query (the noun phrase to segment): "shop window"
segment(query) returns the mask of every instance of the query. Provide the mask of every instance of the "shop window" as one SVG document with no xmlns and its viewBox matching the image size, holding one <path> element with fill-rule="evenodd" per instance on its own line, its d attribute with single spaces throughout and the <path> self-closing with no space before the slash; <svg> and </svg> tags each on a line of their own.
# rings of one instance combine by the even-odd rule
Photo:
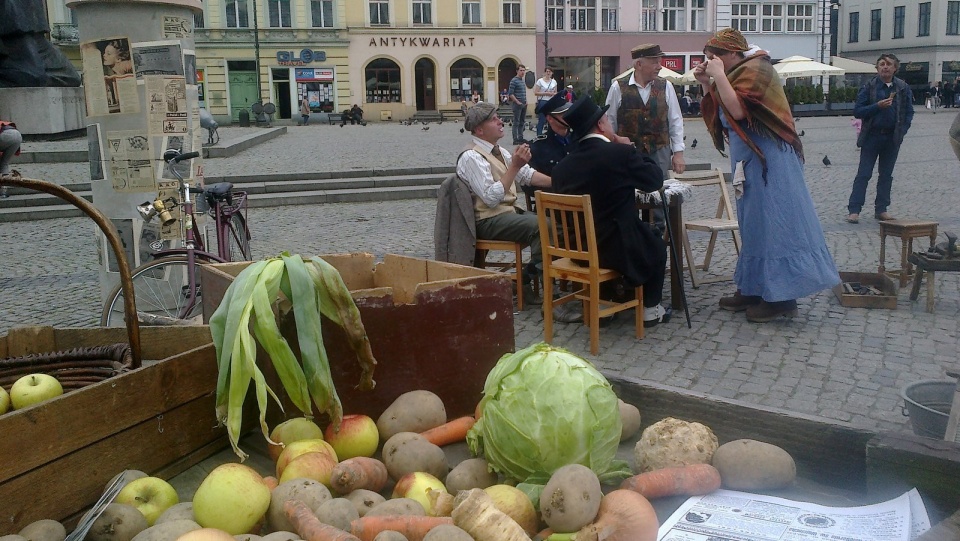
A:
<svg viewBox="0 0 960 541">
<path fill-rule="evenodd" d="M 757 32 L 758 4 L 752 4 L 740 3 L 731 5 L 731 26 L 736 29 L 742 32 Z"/>
<path fill-rule="evenodd" d="M 930 30 L 931 2 L 925 2 L 918 5 L 918 36 L 930 36 Z"/>
<path fill-rule="evenodd" d="M 482 100 L 484 99 L 483 92 L 483 69 L 480 63 L 472 59 L 461 59 L 454 62 L 450 69 L 450 101 L 454 103 L 462 101 L 469 101 L 472 95 L 473 90 L 477 90 L 480 94 Z"/>
<path fill-rule="evenodd" d="M 371 25 L 390 25 L 389 10 L 389 0 L 369 0 L 370 22 Z"/>
<path fill-rule="evenodd" d="M 570 17 L 570 29 L 582 31 L 596 31 L 596 0 L 571 0 Z"/>
<path fill-rule="evenodd" d="M 477 25 L 481 24 L 481 17 L 480 0 L 462 0 L 461 4 L 462 12 L 462 24 L 467 25 Z"/>
<path fill-rule="evenodd" d="M 502 6 L 503 16 L 503 24 L 521 24 L 521 4 L 520 0 L 503 0 Z"/>
<path fill-rule="evenodd" d="M 849 15 L 849 30 L 848 43 L 855 43 L 859 41 L 859 12 L 851 12 Z"/>
<path fill-rule="evenodd" d="M 225 4 L 226 28 L 249 28 L 248 9 L 247 0 L 226 0 Z"/>
<path fill-rule="evenodd" d="M 268 6 L 269 26 L 275 28 L 289 28 L 292 26 L 291 13 L 291 5 L 290 0 L 268 0 Z"/>
<path fill-rule="evenodd" d="M 761 20 L 761 28 L 763 32 L 783 32 L 783 4 L 763 4 L 761 11 L 762 15 Z"/>
<path fill-rule="evenodd" d="M 333 27 L 333 0 L 311 0 L 310 4 L 311 8 L 311 19 L 313 27 Z"/>
<path fill-rule="evenodd" d="M 904 36 L 905 10 L 905 6 L 895 6 L 894 9 L 893 32 L 893 39 L 902 39 Z"/>
<path fill-rule="evenodd" d="M 662 27 L 664 31 L 686 31 L 685 8 L 685 0 L 664 0 L 664 5 L 662 21 L 663 21 Z"/>
<path fill-rule="evenodd" d="M 602 0 L 601 17 L 601 31 L 619 31 L 618 16 L 618 12 L 619 0 Z"/>
<path fill-rule="evenodd" d="M 413 0 L 412 6 L 413 12 L 413 20 L 414 24 L 428 25 L 432 24 L 432 0 Z"/>
<path fill-rule="evenodd" d="M 564 10 L 565 0 L 547 0 L 547 13 L 549 28 L 549 30 L 564 30 Z"/>
<path fill-rule="evenodd" d="M 880 39 L 881 31 L 881 9 L 875 9 L 871 10 L 870 31 L 870 41 L 876 41 Z"/>
<path fill-rule="evenodd" d="M 376 59 L 367 64 L 365 69 L 366 93 L 366 103 L 401 102 L 401 74 L 399 66 L 390 59 Z"/>
<path fill-rule="evenodd" d="M 787 7 L 787 32 L 812 32 L 814 27 L 814 5 L 810 4 L 789 4 Z"/>
<path fill-rule="evenodd" d="M 947 13 L 946 35 L 956 35 L 960 34 L 960 1 L 948 1 Z"/>
<path fill-rule="evenodd" d="M 658 16 L 657 0 L 642 0 L 641 9 L 641 30 L 651 32 L 657 30 L 657 22 Z"/>
</svg>

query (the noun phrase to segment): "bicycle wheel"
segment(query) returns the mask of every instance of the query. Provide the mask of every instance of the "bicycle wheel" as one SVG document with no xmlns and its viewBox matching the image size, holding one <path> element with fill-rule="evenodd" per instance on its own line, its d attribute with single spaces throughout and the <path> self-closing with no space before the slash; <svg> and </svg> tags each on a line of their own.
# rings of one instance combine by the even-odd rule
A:
<svg viewBox="0 0 960 541">
<path fill-rule="evenodd" d="M 183 319 L 194 319 L 202 314 L 199 265 L 213 262 L 197 255 L 194 268 L 196 288 L 196 296 L 189 291 L 188 272 L 189 268 L 186 256 L 170 256 L 149 262 L 133 270 L 132 279 L 138 318 L 142 325 L 159 325 L 168 324 L 180 318 L 180 314 L 184 307 L 192 304 Z M 117 327 L 124 326 L 124 296 L 120 284 L 117 284 L 108 296 L 103 309 L 100 322 L 102 326 Z"/>
<path fill-rule="evenodd" d="M 231 215 L 228 230 L 229 261 L 251 261 L 250 240 L 246 226 L 245 220 L 240 213 Z"/>
</svg>

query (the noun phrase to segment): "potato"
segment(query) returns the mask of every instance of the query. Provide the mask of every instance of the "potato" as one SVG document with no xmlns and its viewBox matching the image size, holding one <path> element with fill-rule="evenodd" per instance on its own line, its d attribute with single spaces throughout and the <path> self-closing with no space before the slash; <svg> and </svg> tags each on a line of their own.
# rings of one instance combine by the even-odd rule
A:
<svg viewBox="0 0 960 541">
<path fill-rule="evenodd" d="M 174 541 L 182 535 L 188 532 L 201 529 L 201 526 L 192 520 L 180 519 L 182 520 L 174 520 L 152 526 L 144 530 L 135 536 L 132 541 Z"/>
<path fill-rule="evenodd" d="M 297 478 L 282 483 L 272 491 L 270 504 L 266 516 L 272 531 L 293 531 L 294 527 L 284 513 L 283 508 L 284 503 L 291 500 L 302 501 L 308 508 L 313 509 L 332 498 L 330 491 L 324 484 L 312 479 Z"/>
<path fill-rule="evenodd" d="M 301 539 L 299 534 L 288 531 L 275 531 L 267 535 L 261 537 L 261 541 L 296 541 Z"/>
<path fill-rule="evenodd" d="M 423 541 L 473 541 L 474 538 L 468 533 L 455 525 L 445 524 L 433 528 L 423 537 Z"/>
<path fill-rule="evenodd" d="M 680 420 L 668 417 L 646 428 L 635 446 L 634 454 L 636 471 L 640 473 L 662 468 L 702 463 L 711 464 L 712 457 L 718 446 L 718 439 L 709 428 L 699 423 Z"/>
<path fill-rule="evenodd" d="M 8 535 L 0 536 L 0 541 L 26 541 L 28 540 L 24 537 L 16 534 L 10 534 Z"/>
<path fill-rule="evenodd" d="M 351 522 L 359 518 L 359 512 L 352 502 L 345 498 L 334 498 L 323 503 L 314 510 L 314 513 L 321 522 L 349 532 Z"/>
<path fill-rule="evenodd" d="M 432 392 L 423 390 L 417 390 L 402 394 L 385 410 L 376 423 L 382 441 L 386 441 L 396 434 L 402 432 L 413 432 L 418 433 L 445 423 L 447 420 L 445 408 L 440 398 Z"/>
<path fill-rule="evenodd" d="M 138 534 L 149 527 L 147 520 L 137 508 L 127 504 L 111 503 L 95 521 L 84 539 L 88 541 L 130 541 Z"/>
<path fill-rule="evenodd" d="M 570 464 L 557 469 L 551 476 L 544 488 L 540 498 L 540 511 L 544 522 L 556 532 L 567 533 L 576 532 L 594 520 L 597 515 L 603 495 L 599 480 L 594 472 L 585 466 L 578 464 Z"/>
<path fill-rule="evenodd" d="M 29 541 L 64 541 L 67 535 L 65 527 L 58 521 L 47 519 L 41 519 L 29 524 L 17 533 Z"/>
<path fill-rule="evenodd" d="M 641 427 L 641 415 L 638 408 L 632 404 L 628 404 L 618 398 L 618 403 L 622 426 L 620 440 L 621 442 L 634 437 Z"/>
<path fill-rule="evenodd" d="M 382 453 L 383 461 L 391 478 L 396 481 L 408 473 L 419 472 L 427 472 L 443 482 L 449 472 L 449 468 L 446 455 L 443 450 L 416 433 L 400 432 L 385 442 Z"/>
<path fill-rule="evenodd" d="M 796 477 L 796 467 L 795 462 L 788 452 L 778 446 L 750 439 L 742 439 L 729 442 L 719 447 L 712 457 L 712 464 L 720 473 L 723 486 L 730 489 L 741 490 L 762 490 L 783 488 L 792 484 Z"/>
<path fill-rule="evenodd" d="M 238 541 L 261 541 L 262 537 L 259 535 L 247 533 L 248 534 L 240 534 L 232 536 Z"/>
<path fill-rule="evenodd" d="M 455 494 L 461 490 L 468 490 L 474 488 L 486 488 L 498 483 L 498 475 L 494 472 L 490 471 L 488 462 L 482 458 L 473 458 L 462 461 L 450 471 L 445 480 L 445 485 L 447 489 L 451 494 Z"/>
<path fill-rule="evenodd" d="M 407 537 L 401 533 L 393 530 L 384 530 L 376 535 L 373 541 L 408 541 Z"/>
<path fill-rule="evenodd" d="M 357 489 L 343 497 L 352 502 L 360 517 L 364 516 L 374 507 L 379 504 L 384 502 L 385 498 L 381 495 L 372 491 L 364 489 Z"/>
<path fill-rule="evenodd" d="M 187 501 L 176 504 L 170 507 L 159 516 L 155 522 L 154 525 L 175 520 L 192 520 L 194 519 L 192 502 Z"/>
<path fill-rule="evenodd" d="M 424 516 L 427 515 L 423 506 L 418 502 L 410 498 L 394 498 L 376 505 L 367 512 L 364 516 L 401 515 Z"/>
</svg>

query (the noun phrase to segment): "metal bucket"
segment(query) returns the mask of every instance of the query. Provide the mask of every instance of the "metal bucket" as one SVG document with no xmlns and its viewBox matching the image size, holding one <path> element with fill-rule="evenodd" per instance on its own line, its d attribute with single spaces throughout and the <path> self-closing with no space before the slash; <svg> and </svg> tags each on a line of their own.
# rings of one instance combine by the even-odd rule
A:
<svg viewBox="0 0 960 541">
<path fill-rule="evenodd" d="M 909 416 L 914 433 L 918 435 L 939 439 L 943 439 L 945 434 L 954 393 L 957 387 L 957 381 L 925 380 L 909 384 L 902 388 L 901 393 L 904 403 L 903 414 Z"/>
</svg>

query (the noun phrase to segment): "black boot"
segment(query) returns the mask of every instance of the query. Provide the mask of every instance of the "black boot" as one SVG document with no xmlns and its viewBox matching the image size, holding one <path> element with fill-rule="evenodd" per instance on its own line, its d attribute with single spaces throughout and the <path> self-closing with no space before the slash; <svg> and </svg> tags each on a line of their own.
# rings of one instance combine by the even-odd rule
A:
<svg viewBox="0 0 960 541">
<path fill-rule="evenodd" d="M 724 310 L 737 312 L 745 310 L 752 306 L 759 305 L 762 301 L 762 297 L 758 296 L 743 296 L 738 289 L 733 296 L 720 298 L 719 305 Z"/>
<path fill-rule="evenodd" d="M 746 315 L 748 321 L 758 323 L 769 322 L 781 316 L 785 316 L 791 318 L 798 315 L 797 300 L 788 300 L 786 301 L 770 302 L 762 301 L 758 304 L 747 308 Z"/>
</svg>

